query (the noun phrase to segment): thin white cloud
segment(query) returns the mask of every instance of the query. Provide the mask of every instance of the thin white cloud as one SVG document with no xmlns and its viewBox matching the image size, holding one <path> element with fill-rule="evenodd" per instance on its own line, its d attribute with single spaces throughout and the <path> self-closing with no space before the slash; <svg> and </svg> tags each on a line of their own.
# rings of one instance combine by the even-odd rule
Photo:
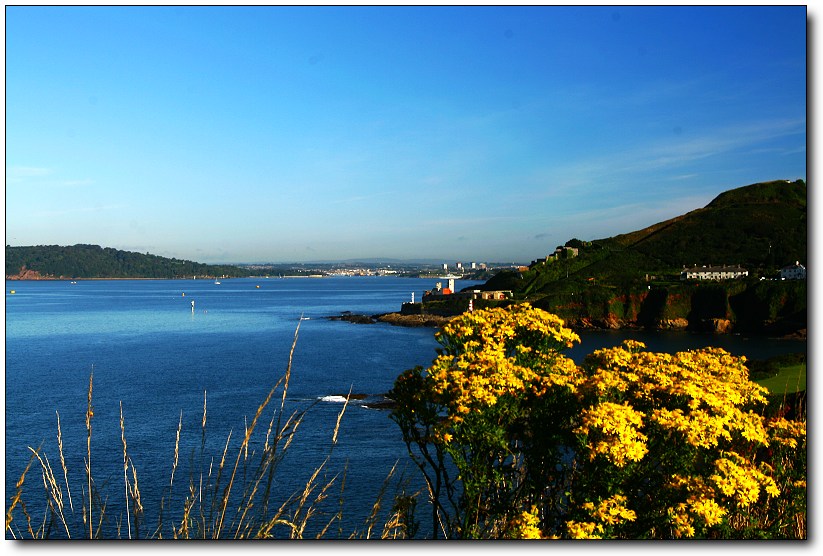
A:
<svg viewBox="0 0 823 556">
<path fill-rule="evenodd" d="M 16 166 L 9 169 L 11 174 L 23 177 L 40 176 L 51 174 L 52 170 L 48 168 L 20 166 Z"/>
<path fill-rule="evenodd" d="M 709 194 L 703 196 L 693 195 L 652 202 L 622 204 L 601 209 L 585 210 L 557 218 L 557 224 L 562 224 L 565 230 L 570 230 L 576 227 L 580 229 L 579 233 L 585 232 L 589 239 L 596 239 L 636 231 L 704 207 L 713 199 L 713 195 Z"/>
<path fill-rule="evenodd" d="M 65 187 L 79 187 L 84 186 L 91 185 L 95 183 L 92 179 L 79 179 L 77 180 L 66 180 L 54 183 L 55 185 Z"/>
<path fill-rule="evenodd" d="M 460 217 L 426 220 L 414 223 L 416 227 L 424 226 L 429 227 L 438 227 L 449 228 L 471 226 L 481 226 L 493 223 L 522 221 L 532 219 L 535 217 L 524 214 L 512 216 L 492 216 Z"/>
<path fill-rule="evenodd" d="M 62 216 L 73 214 L 90 213 L 117 210 L 125 208 L 125 205 L 119 204 L 117 205 L 108 205 L 72 208 L 57 210 L 47 210 L 36 213 L 36 216 L 45 216 L 49 217 Z"/>
<path fill-rule="evenodd" d="M 428 176 L 421 179 L 420 181 L 423 185 L 427 185 L 434 186 L 440 185 L 446 182 L 446 178 L 442 176 L 436 175 Z"/>
<path fill-rule="evenodd" d="M 754 154 L 759 149 L 765 148 L 764 143 L 780 138 L 805 133 L 806 119 L 777 119 L 733 125 L 708 130 L 698 136 L 670 140 L 664 144 L 656 143 L 647 143 L 584 158 L 569 163 L 540 168 L 533 173 L 529 180 L 533 184 L 530 192 L 522 196 L 520 200 L 533 200 L 550 197 L 575 197 L 578 189 L 590 193 L 594 190 L 613 190 L 625 187 L 627 179 L 635 181 L 646 173 L 654 172 L 656 181 L 667 179 L 683 179 L 699 173 L 698 164 L 703 160 L 742 151 Z M 665 171 L 675 172 L 679 170 L 687 172 L 666 177 Z"/>
<path fill-rule="evenodd" d="M 680 166 L 706 158 L 744 149 L 751 149 L 763 142 L 782 137 L 799 134 L 805 132 L 806 119 L 784 119 L 740 124 L 717 129 L 697 137 L 632 151 L 623 159 L 627 162 L 622 165 L 617 164 L 615 170 L 627 172 L 646 171 Z"/>
<path fill-rule="evenodd" d="M 331 200 L 329 204 L 344 204 L 361 202 L 395 194 L 391 191 L 385 191 L 367 195 L 356 195 L 348 197 Z"/>
<path fill-rule="evenodd" d="M 11 184 L 20 183 L 32 178 L 41 178 L 49 175 L 53 173 L 52 169 L 40 167 L 18 166 L 12 166 L 7 169 L 6 176 L 6 180 L 7 184 Z"/>
<path fill-rule="evenodd" d="M 40 186 L 55 187 L 76 187 L 92 185 L 94 181 L 90 179 L 66 179 L 58 180 L 54 179 L 55 173 L 53 169 L 41 167 L 17 166 L 13 166 L 8 168 L 6 175 L 6 184 L 18 184 L 25 183 L 30 185 L 35 184 Z"/>
</svg>

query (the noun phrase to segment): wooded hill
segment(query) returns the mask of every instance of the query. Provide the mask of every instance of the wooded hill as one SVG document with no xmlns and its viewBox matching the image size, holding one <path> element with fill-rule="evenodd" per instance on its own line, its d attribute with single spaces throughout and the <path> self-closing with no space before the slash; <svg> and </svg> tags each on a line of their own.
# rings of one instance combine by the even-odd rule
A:
<svg viewBox="0 0 823 556">
<path fill-rule="evenodd" d="M 209 265 L 190 261 L 101 247 L 97 245 L 79 244 L 71 246 L 5 246 L 5 269 L 6 279 L 72 279 L 95 278 L 147 278 L 164 279 L 200 277 L 242 277 L 250 275 L 250 270 L 230 265 Z"/>
<path fill-rule="evenodd" d="M 770 282 L 779 277 L 780 268 L 798 261 L 805 265 L 807 260 L 807 188 L 804 180 L 792 182 L 778 181 L 753 184 L 724 192 L 704 207 L 641 230 L 589 242 L 571 239 L 563 247 L 577 248 L 576 257 L 567 251 L 557 257 L 534 261 L 525 272 L 502 272 L 486 282 L 482 289 L 513 291 L 516 299 L 529 301 L 574 322 L 596 321 L 660 327 L 663 321 L 688 320 L 691 328 L 712 319 L 728 320 L 740 328 L 744 323 L 757 329 L 782 323 L 787 330 L 806 327 L 806 283 Z M 679 281 L 681 270 L 695 266 L 740 265 L 749 271 L 749 278 L 712 285 L 704 284 L 697 294 L 699 284 Z"/>
</svg>

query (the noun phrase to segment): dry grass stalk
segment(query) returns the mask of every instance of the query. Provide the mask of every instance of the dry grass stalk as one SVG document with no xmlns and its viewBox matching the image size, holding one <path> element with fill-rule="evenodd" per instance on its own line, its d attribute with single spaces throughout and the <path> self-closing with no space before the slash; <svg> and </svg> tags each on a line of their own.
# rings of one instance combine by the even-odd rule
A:
<svg viewBox="0 0 823 556">
<path fill-rule="evenodd" d="M 242 442 L 231 473 L 227 486 L 224 491 L 220 508 L 218 515 L 218 523 L 216 527 L 215 534 L 216 538 L 219 538 L 225 522 L 225 515 L 229 499 L 234 483 L 241 458 L 242 455 L 247 448 L 252 433 L 263 410 L 270 400 L 275 391 L 272 388 L 263 403 L 259 406 L 253 419 L 251 426 L 247 427 L 246 433 Z"/>
<path fill-rule="evenodd" d="M 316 487 L 315 483 L 320 472 L 330 460 L 331 452 L 336 444 L 342 418 L 346 411 L 351 394 L 351 387 L 348 395 L 347 395 L 343 406 L 337 417 L 332 437 L 332 443 L 329 453 L 324 461 L 314 472 L 308 481 L 303 492 L 298 500 L 297 507 L 290 522 L 292 538 L 303 538 L 308 521 L 317 511 L 318 506 L 327 498 L 329 490 L 336 481 L 338 476 L 336 475 L 323 485 L 311 504 L 306 507 L 307 500 Z M 342 510 L 335 514 L 316 537 L 321 538 L 335 520 L 342 518 Z"/>
<path fill-rule="evenodd" d="M 344 413 L 345 413 L 352 391 L 352 387 L 351 386 L 349 392 L 345 399 L 344 405 L 341 411 L 338 415 L 333 433 L 332 442 L 332 446 L 336 445 L 338 433 L 341 421 Z"/>
<path fill-rule="evenodd" d="M 385 524 L 381 535 L 381 539 L 392 539 L 392 540 L 412 538 L 416 530 L 416 526 L 408 521 L 413 518 L 413 510 L 409 509 L 416 503 L 416 499 L 421 491 L 419 491 L 410 496 L 404 494 L 406 493 L 395 496 L 395 505 Z"/>
<path fill-rule="evenodd" d="M 59 412 L 56 412 L 57 422 L 57 434 L 58 448 L 62 470 L 64 475 L 64 480 L 67 490 L 67 495 L 71 512 L 73 513 L 74 511 L 70 487 L 67 468 L 64 455 L 62 436 L 62 431 L 60 421 Z"/>
<path fill-rule="evenodd" d="M 295 433 L 306 413 L 294 411 L 283 425 L 281 420 L 285 410 L 285 396 L 283 396 L 278 414 L 278 424 L 273 441 L 271 436 L 274 425 L 274 416 L 269 424 L 265 437 L 262 457 L 251 486 L 244 494 L 240 512 L 234 529 L 233 538 L 243 538 L 252 537 L 263 538 L 270 537 L 275 525 L 286 525 L 289 529 L 291 538 L 302 538 L 309 519 L 314 515 L 317 506 L 326 498 L 328 490 L 334 482 L 336 477 L 322 486 L 318 495 L 309 503 L 309 496 L 317 489 L 316 479 L 328 461 L 328 457 L 315 471 L 307 483 L 301 495 L 295 499 L 291 497 L 280 507 L 273 517 L 267 517 L 267 508 L 274 470 L 295 437 Z M 263 520 L 263 525 L 259 526 L 246 522 L 259 490 L 260 484 L 264 477 L 268 478 L 264 492 L 264 507 L 259 519 Z M 258 409 L 257 413 L 246 433 L 241 449 L 247 450 L 249 438 L 258 421 L 262 411 L 270 399 L 275 387 Z M 287 393 L 294 352 L 298 336 L 299 323 L 290 352 L 287 369 L 282 381 L 283 391 Z M 346 408 L 346 404 L 338 416 L 333 435 L 333 446 L 336 440 L 341 420 Z M 290 519 L 283 518 L 286 506 L 296 503 L 296 508 Z M 277 448 L 285 440 L 279 452 Z"/>
<path fill-rule="evenodd" d="M 182 427 L 182 418 L 183 414 L 181 410 L 177 429 L 174 448 L 173 463 L 170 479 L 169 488 L 169 497 L 171 497 L 173 486 L 175 473 L 178 465 L 179 459 L 179 449 L 180 435 Z"/>
<path fill-rule="evenodd" d="M 65 518 L 62 492 L 57 482 L 50 464 L 46 456 L 41 456 L 38 450 L 30 449 L 41 465 L 42 476 L 44 487 L 48 495 L 48 506 L 49 510 L 52 514 L 57 516 L 65 531 L 70 540 L 71 534 Z"/>
<path fill-rule="evenodd" d="M 316 481 L 318 476 L 328 461 L 328 457 L 322 464 L 315 469 L 297 500 L 297 505 L 289 521 L 284 523 L 290 527 L 290 539 L 302 539 L 308 519 L 314 514 L 316 505 L 324 500 L 326 496 L 326 492 L 331 485 L 335 481 L 336 477 L 333 478 L 321 488 L 320 492 L 314 500 L 312 504 L 306 505 L 312 493 L 317 487 Z"/>
<path fill-rule="evenodd" d="M 182 427 L 182 411 L 181 411 L 176 432 L 172 466 L 167 494 L 161 498 L 158 519 L 158 523 L 153 536 L 162 539 L 163 535 L 164 511 L 167 499 L 171 504 L 173 490 L 174 478 L 179 460 L 179 447 L 180 435 Z M 175 528 L 173 522 L 171 526 L 172 532 L 172 536 L 174 537 Z"/>
<path fill-rule="evenodd" d="M 32 456 L 22 473 L 15 486 L 15 494 L 11 499 L 6 514 L 5 530 L 11 534 L 12 538 L 19 538 L 12 527 L 14 511 L 19 503 L 27 519 L 27 527 L 28 531 L 32 537 L 34 536 L 31 524 L 31 519 L 26 510 L 25 504 L 22 500 L 22 488 L 25 482 L 25 478 L 34 460 Z"/>
<path fill-rule="evenodd" d="M 372 531 L 376 523 L 378 514 L 382 506 L 382 501 L 388 486 L 389 482 L 395 473 L 397 464 L 395 463 L 383 483 L 369 515 L 366 519 L 365 524 L 366 530 L 359 538 L 371 539 Z M 357 532 L 354 532 L 350 538 L 357 538 Z M 384 526 L 384 535 L 386 530 Z"/>
<path fill-rule="evenodd" d="M 266 477 L 266 485 L 263 492 L 263 506 L 258 519 L 264 523 L 253 536 L 257 536 L 265 531 L 270 532 L 272 527 L 280 521 L 282 513 L 282 505 L 273 518 L 268 518 L 268 507 L 275 470 L 292 441 L 297 428 L 303 420 L 305 412 L 293 412 L 283 425 L 282 420 L 285 410 L 285 402 L 290 379 L 294 352 L 299 334 L 300 321 L 298 321 L 289 355 L 285 373 L 272 389 L 265 400 L 258 408 L 251 427 L 246 426 L 246 434 L 240 450 L 245 449 L 246 458 L 248 458 L 248 444 L 252 433 L 264 409 L 277 389 L 282 385 L 283 392 L 281 399 L 280 409 L 277 413 L 277 425 L 274 438 L 270 445 L 272 431 L 274 427 L 274 414 L 270 421 L 266 432 L 261 459 L 251 489 L 244 492 L 244 501 L 234 529 L 234 538 L 240 538 L 251 535 L 255 527 L 246 521 L 262 482 Z M 285 442 L 278 453 L 278 447 L 284 438 Z"/>
<path fill-rule="evenodd" d="M 343 468 L 340 490 L 340 496 L 338 504 L 338 511 L 333 515 L 322 529 L 317 535 L 317 539 L 325 538 L 328 531 L 331 526 L 335 521 L 342 522 L 343 515 L 344 499 L 343 494 L 345 490 L 346 479 L 348 470 L 348 462 Z M 342 538 L 342 531 L 339 527 L 338 534 Z"/>
<path fill-rule="evenodd" d="M 136 469 L 130 459 L 129 463 L 132 474 L 132 486 L 129 493 L 133 503 L 134 524 L 135 530 L 135 537 L 139 539 L 139 528 L 144 510 L 141 499 Z"/>
<path fill-rule="evenodd" d="M 130 514 L 129 493 L 128 468 L 128 464 L 129 460 L 127 452 L 127 442 L 125 436 L 123 410 L 122 400 L 119 405 L 120 409 L 120 420 L 119 420 L 121 435 L 121 440 L 123 447 L 123 466 L 124 486 L 125 494 L 126 514 L 127 530 L 128 538 L 132 539 L 132 534 Z"/>
<path fill-rule="evenodd" d="M 93 538 L 92 525 L 92 501 L 93 503 L 92 488 L 91 459 L 91 437 L 92 433 L 91 420 L 93 416 L 92 398 L 93 382 L 93 365 L 90 375 L 87 397 L 87 409 L 85 417 L 85 423 L 87 431 L 87 448 L 86 471 L 89 504 L 88 509 L 88 515 L 86 516 L 84 505 L 84 520 L 88 520 L 88 528 L 89 539 Z"/>
</svg>

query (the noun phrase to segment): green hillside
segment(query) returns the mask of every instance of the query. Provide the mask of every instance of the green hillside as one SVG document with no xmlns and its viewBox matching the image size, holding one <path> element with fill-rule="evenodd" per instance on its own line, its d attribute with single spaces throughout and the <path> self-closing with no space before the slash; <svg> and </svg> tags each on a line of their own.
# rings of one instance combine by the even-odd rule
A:
<svg viewBox="0 0 823 556">
<path fill-rule="evenodd" d="M 594 279 L 600 282 L 623 283 L 646 279 L 647 275 L 677 277 L 684 266 L 703 265 L 742 265 L 753 275 L 771 277 L 776 275 L 781 267 L 796 261 L 807 262 L 807 215 L 806 182 L 799 180 L 794 182 L 778 181 L 754 184 L 724 192 L 705 207 L 637 231 L 588 242 L 570 240 L 567 245 L 579 247 L 579 256 L 532 264 L 520 291 L 537 292 L 561 279 L 584 280 Z"/>
<path fill-rule="evenodd" d="M 754 184 L 722 193 L 705 207 L 676 218 L 639 231 L 601 241 L 603 245 L 622 246 L 659 262 L 661 268 L 711 264 L 739 264 L 754 271 L 769 273 L 795 261 L 806 261 L 807 239 L 807 187 L 803 180 L 792 182 L 778 181 Z"/>
<path fill-rule="evenodd" d="M 77 244 L 73 246 L 5 246 L 5 273 L 7 279 L 22 278 L 28 279 L 47 278 L 77 279 L 88 278 L 189 278 L 193 276 L 204 277 L 240 277 L 249 275 L 249 270 L 229 265 L 208 265 L 190 261 L 101 247 L 96 245 Z"/>
<path fill-rule="evenodd" d="M 625 325 L 661 327 L 661 323 L 688 322 L 689 327 L 710 329 L 718 326 L 717 321 L 729 321 L 739 330 L 769 330 L 782 333 L 806 328 L 806 281 L 774 281 L 782 267 L 797 261 L 807 263 L 807 215 L 806 182 L 799 180 L 794 182 L 780 181 L 753 184 L 724 192 L 705 207 L 641 230 L 589 242 L 571 239 L 564 246 L 578 249 L 576 254 L 566 252 L 533 262 L 525 272 L 501 272 L 485 283 L 481 289 L 513 291 L 516 300 L 527 300 L 574 323 L 598 322 L 607 326 Z M 695 265 L 741 265 L 749 271 L 749 278 L 713 284 L 682 282 L 679 277 L 683 267 Z"/>
</svg>

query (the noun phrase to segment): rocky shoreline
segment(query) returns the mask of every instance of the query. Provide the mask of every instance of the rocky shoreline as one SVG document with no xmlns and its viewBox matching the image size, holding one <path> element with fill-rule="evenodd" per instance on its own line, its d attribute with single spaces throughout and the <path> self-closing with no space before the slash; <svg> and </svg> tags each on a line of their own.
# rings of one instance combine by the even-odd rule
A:
<svg viewBox="0 0 823 556">
<path fill-rule="evenodd" d="M 342 315 L 326 317 L 330 320 L 343 321 L 359 324 L 387 323 L 395 326 L 439 328 L 457 316 L 427 315 L 414 314 L 410 315 L 395 312 L 372 315 L 353 314 L 345 311 Z M 567 321 L 565 325 L 577 331 L 620 330 L 639 330 L 643 328 L 635 323 L 616 319 L 601 320 L 584 318 L 573 321 Z M 734 333 L 733 323 L 727 319 L 710 319 L 702 323 L 704 331 L 719 334 Z M 662 331 L 673 330 L 689 330 L 689 322 L 684 318 L 661 321 L 655 329 Z M 770 336 L 788 340 L 807 340 L 807 329 L 803 328 L 788 333 Z"/>
<path fill-rule="evenodd" d="M 332 316 L 326 317 L 330 320 L 339 321 L 344 321 L 357 324 L 373 324 L 381 322 L 397 326 L 414 327 L 426 327 L 437 328 L 449 322 L 455 316 L 425 315 L 406 315 L 399 313 L 388 313 L 373 315 L 354 314 L 349 312 L 345 312 L 338 316 Z"/>
<path fill-rule="evenodd" d="M 10 275 L 6 273 L 5 279 L 11 281 L 28 281 L 51 280 L 55 280 L 55 278 L 50 276 L 45 276 L 41 275 L 38 271 L 34 270 L 27 269 L 24 267 L 16 274 Z"/>
</svg>

